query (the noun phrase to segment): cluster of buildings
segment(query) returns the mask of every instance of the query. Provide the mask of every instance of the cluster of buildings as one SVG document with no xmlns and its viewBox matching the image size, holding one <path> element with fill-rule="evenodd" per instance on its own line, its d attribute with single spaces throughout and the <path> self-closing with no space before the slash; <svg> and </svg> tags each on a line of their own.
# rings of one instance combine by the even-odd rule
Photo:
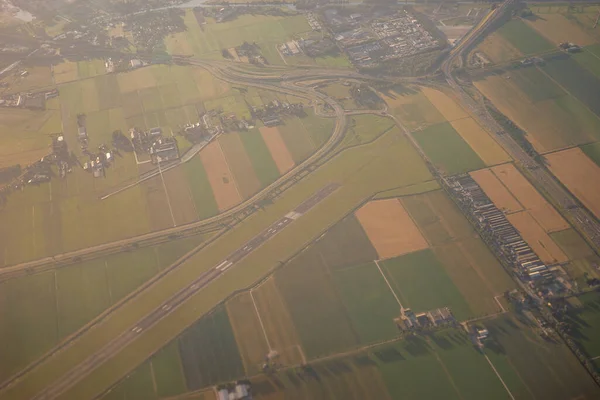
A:
<svg viewBox="0 0 600 400">
<path fill-rule="evenodd" d="M 446 178 L 446 183 L 451 189 L 460 203 L 462 209 L 479 225 L 480 231 L 484 232 L 497 251 L 515 270 L 521 279 L 537 286 L 554 281 L 554 273 L 538 256 L 525 241 L 515 227 L 511 224 L 502 211 L 497 208 L 471 176 L 465 174 Z"/>
<path fill-rule="evenodd" d="M 581 51 L 582 50 L 581 46 L 578 45 L 570 42 L 562 42 L 564 43 L 560 43 L 558 47 L 562 50 L 567 52 L 568 53 L 576 53 Z"/>
<path fill-rule="evenodd" d="M 307 21 L 309 25 L 313 31 L 321 31 L 322 27 L 318 19 L 315 14 L 311 13 L 307 13 L 306 15 Z"/>
<path fill-rule="evenodd" d="M 262 107 L 250 106 L 251 117 L 260 119 L 265 126 L 276 126 L 282 124 L 281 115 L 296 115 L 301 116 L 304 112 L 303 105 L 300 103 L 295 103 L 281 102 L 277 100 L 273 100 Z"/>
<path fill-rule="evenodd" d="M 444 326 L 452 325 L 456 323 L 456 321 L 451 311 L 448 307 L 445 307 L 415 314 L 411 309 L 407 308 L 403 309 L 400 318 L 397 322 L 399 327 L 403 330 L 409 331 L 422 330 L 429 330 Z"/>
<path fill-rule="evenodd" d="M 251 384 L 247 381 L 239 381 L 234 385 L 228 385 L 219 387 L 217 391 L 217 396 L 218 400 L 252 400 L 251 389 Z"/>
<path fill-rule="evenodd" d="M 179 150 L 176 139 L 172 136 L 164 138 L 162 129 L 159 127 L 154 127 L 147 131 L 141 131 L 134 127 L 130 129 L 130 135 L 134 150 L 138 153 L 147 152 L 150 156 L 152 163 L 157 164 L 176 160 L 180 158 Z"/>
<path fill-rule="evenodd" d="M 0 107 L 11 108 L 24 108 L 34 110 L 44 110 L 46 106 L 45 104 L 46 100 L 58 96 L 58 92 L 57 88 L 52 90 L 32 93 L 33 92 L 19 93 L 3 96 L 0 100 Z"/>
</svg>

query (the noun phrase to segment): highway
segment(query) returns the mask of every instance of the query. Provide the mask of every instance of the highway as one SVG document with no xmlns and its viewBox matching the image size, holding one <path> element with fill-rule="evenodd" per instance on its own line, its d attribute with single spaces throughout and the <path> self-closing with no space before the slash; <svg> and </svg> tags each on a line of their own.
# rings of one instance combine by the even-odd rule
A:
<svg viewBox="0 0 600 400">
<path fill-rule="evenodd" d="M 473 99 L 456 80 L 452 73 L 456 60 L 461 60 L 465 51 L 469 51 L 480 35 L 484 33 L 493 24 L 505 14 L 516 1 L 508 0 L 501 4 L 497 9 L 492 12 L 451 51 L 447 60 L 443 63 L 441 68 L 448 84 L 456 93 L 464 104 L 494 136 L 511 157 L 523 167 L 534 184 L 543 191 L 562 212 L 569 217 L 570 222 L 581 232 L 599 249 L 600 245 L 600 225 L 594 216 L 586 209 L 579 205 L 575 198 L 557 181 L 555 177 L 524 151 L 490 114 L 486 107 Z"/>
<path fill-rule="evenodd" d="M 209 270 L 203 273 L 150 313 L 137 322 L 129 329 L 111 341 L 98 351 L 93 354 L 33 398 L 33 400 L 50 400 L 55 399 L 90 373 L 99 365 L 113 356 L 135 340 L 144 331 L 153 326 L 172 312 L 180 305 L 212 282 L 217 279 L 258 248 L 305 214 L 340 187 L 339 183 L 330 183 L 316 192 L 293 210 L 258 234 Z"/>
</svg>

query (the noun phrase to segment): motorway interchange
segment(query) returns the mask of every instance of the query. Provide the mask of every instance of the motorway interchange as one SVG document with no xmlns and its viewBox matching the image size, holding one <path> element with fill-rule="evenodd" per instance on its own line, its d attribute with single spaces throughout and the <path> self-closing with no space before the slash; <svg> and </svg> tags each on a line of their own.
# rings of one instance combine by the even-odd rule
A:
<svg viewBox="0 0 600 400">
<path fill-rule="evenodd" d="M 103 363 L 131 343 L 143 332 L 154 325 L 188 299 L 227 272 L 237 263 L 291 224 L 332 193 L 340 186 L 332 182 L 318 191 L 293 210 L 261 232 L 180 290 L 164 303 L 100 349 L 92 353 L 74 368 L 34 397 L 39 400 L 57 398 Z M 255 204 L 275 189 L 288 182 L 300 172 L 329 154 L 338 144 L 346 131 L 346 114 L 339 104 L 328 97 L 307 87 L 293 84 L 293 80 L 346 78 L 368 81 L 373 80 L 358 73 L 321 69 L 300 69 L 281 75 L 281 71 L 275 70 L 272 75 L 255 75 L 230 67 L 229 63 L 186 59 L 185 63 L 203 67 L 219 78 L 231 83 L 254 86 L 302 97 L 312 101 L 316 111 L 320 113 L 319 104 L 327 104 L 333 109 L 336 120 L 334 132 L 328 142 L 311 157 L 259 193 L 233 209 L 213 218 L 190 225 L 200 227 L 224 220 Z M 600 247 L 600 227 L 593 217 L 584 209 L 576 206 L 573 198 L 548 172 L 543 169 L 510 138 L 481 106 L 470 98 L 452 74 L 453 66 L 467 52 L 480 36 L 506 12 L 510 11 L 513 0 L 508 0 L 482 20 L 449 54 L 441 69 L 449 85 L 457 94 L 464 104 L 491 132 L 495 133 L 498 140 L 515 161 L 528 171 L 533 183 L 544 190 L 546 195 L 568 215 L 572 224 L 587 235 L 596 245 Z M 108 250 L 118 251 L 125 245 L 134 243 L 142 238 L 138 237 L 117 242 L 104 244 L 90 248 L 9 267 L 0 274 L 18 274 L 35 272 L 55 267 L 60 262 L 70 262 L 77 257 L 93 257 Z M 9 388 L 50 357 L 52 352 L 33 364 L 17 376 L 0 385 L 0 398 L 3 390 Z M 171 235 L 190 229 L 189 225 L 143 235 L 153 238 Z M 69 343 L 63 343 L 61 349 L 68 347 Z M 422 149 L 416 148 L 423 157 Z M 76 335 L 70 340 L 78 340 Z M 409 132 L 403 129 L 410 138 Z M 412 140 L 414 146 L 419 146 Z"/>
</svg>

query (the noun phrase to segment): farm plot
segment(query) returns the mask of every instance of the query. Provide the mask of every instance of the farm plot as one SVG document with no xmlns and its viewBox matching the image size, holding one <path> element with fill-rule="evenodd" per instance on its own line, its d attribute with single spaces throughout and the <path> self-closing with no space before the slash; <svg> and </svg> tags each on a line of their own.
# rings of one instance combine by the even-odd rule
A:
<svg viewBox="0 0 600 400">
<path fill-rule="evenodd" d="M 497 31 L 524 55 L 535 54 L 552 50 L 553 50 L 557 47 L 539 34 L 532 28 L 521 20 L 513 19 L 506 23 Z"/>
<path fill-rule="evenodd" d="M 198 215 L 198 219 L 204 219 L 216 215 L 219 211 L 208 176 L 202 162 L 201 156 L 195 156 L 187 163 L 182 166 L 184 170 L 195 206 Z"/>
<path fill-rule="evenodd" d="M 581 150 L 593 161 L 599 166 L 600 166 L 600 142 L 596 142 L 588 145 L 581 146 Z"/>
<path fill-rule="evenodd" d="M 241 140 L 239 133 L 229 133 L 220 136 L 218 140 L 233 175 L 237 184 L 242 198 L 246 198 L 260 190 L 261 184 L 256 175 L 250 159 Z"/>
<path fill-rule="evenodd" d="M 560 13 L 546 13 L 538 17 L 537 15 L 535 19 L 525 19 L 526 23 L 555 45 L 564 42 L 571 42 L 583 46 L 590 45 L 596 43 L 595 39 L 576 24 Z"/>
<path fill-rule="evenodd" d="M 534 66 L 530 66 L 517 69 L 512 69 L 510 73 L 510 77 L 521 90 L 527 95 L 531 102 L 535 103 L 546 100 L 559 98 L 568 94 L 565 91 L 557 85 L 546 75 L 540 72 L 540 69 Z"/>
<path fill-rule="evenodd" d="M 539 256 L 541 260 L 548 264 L 560 263 L 568 261 L 568 258 L 560 248 L 528 212 L 522 211 L 517 213 L 506 215 L 509 221 L 519 232 L 523 238 L 531 247 L 534 252 Z"/>
<path fill-rule="evenodd" d="M 261 127 L 260 131 L 263 139 L 268 148 L 271 155 L 281 175 L 285 174 L 288 171 L 293 168 L 295 164 L 293 159 L 277 127 Z"/>
<path fill-rule="evenodd" d="M 545 72 L 554 80 L 582 102 L 594 113 L 600 117 L 600 101 L 597 94 L 600 90 L 600 80 L 586 69 L 582 67 L 573 59 L 566 55 L 561 55 L 539 67 Z M 600 139 L 597 134 L 595 138 Z"/>
<path fill-rule="evenodd" d="M 448 122 L 453 122 L 453 121 L 465 118 L 469 116 L 464 109 L 453 100 L 453 99 L 443 92 L 426 87 L 422 87 L 422 92 L 427 98 L 432 103 Z"/>
<path fill-rule="evenodd" d="M 498 109 L 526 132 L 527 138 L 540 153 L 545 153 L 572 146 L 591 142 L 600 128 L 600 122 L 596 116 L 588 110 L 576 99 L 567 95 L 554 99 L 545 100 L 533 103 L 528 96 L 512 79 L 508 80 L 501 76 L 489 76 L 482 80 L 474 82 L 475 86 L 487 97 L 491 100 Z"/>
<path fill-rule="evenodd" d="M 289 151 L 292 158 L 295 164 L 299 164 L 309 156 L 316 148 L 311 138 L 312 133 L 306 126 L 303 120 L 297 118 L 285 119 L 285 125 L 277 127 L 280 134 L 286 147 Z"/>
<path fill-rule="evenodd" d="M 470 175 L 477 183 L 497 207 L 505 213 L 511 213 L 523 210 L 523 208 L 517 200 L 494 174 L 489 168 L 477 171 L 471 172 Z"/>
<path fill-rule="evenodd" d="M 572 330 L 569 335 L 581 345 L 589 358 L 595 358 L 600 356 L 600 294 L 597 292 L 590 292 L 577 297 L 576 302 L 580 303 L 580 307 L 571 307 L 567 315 L 567 321 L 570 325 Z"/>
<path fill-rule="evenodd" d="M 471 148 L 457 133 L 449 123 L 443 123 L 426 128 L 420 132 L 413 133 L 414 137 L 427 155 L 435 165 L 449 175 L 465 172 L 472 170 L 483 168 L 485 164 Z"/>
<path fill-rule="evenodd" d="M 593 399 L 598 397 L 600 391 L 588 374 L 568 348 L 561 342 L 553 342 L 545 340 L 528 326 L 523 323 L 514 315 L 508 314 L 488 321 L 484 324 L 490 333 L 492 340 L 484 351 L 513 394 L 517 398 L 550 398 L 565 399 L 572 398 Z M 554 379 L 547 379 L 550 375 Z"/>
<path fill-rule="evenodd" d="M 188 390 L 197 390 L 207 386 L 236 379 L 244 375 L 244 369 L 229 319 L 227 313 L 223 307 L 219 307 L 210 314 L 204 317 L 191 327 L 186 330 L 179 339 L 179 347 Z"/>
<path fill-rule="evenodd" d="M 572 56 L 578 63 L 587 69 L 597 77 L 600 78 L 600 44 L 593 45 L 587 46 L 581 52 L 577 53 Z"/>
<path fill-rule="evenodd" d="M 245 292 L 233 298 L 226 303 L 226 307 L 247 376 L 251 376 L 261 371 L 261 366 L 270 351 L 266 336 L 266 331 L 263 331 L 255 303 L 254 294 L 250 292 Z"/>
<path fill-rule="evenodd" d="M 213 141 L 200 152 L 200 157 L 210 183 L 215 200 L 218 206 L 219 211 L 223 211 L 228 209 L 239 203 L 242 199 L 238 190 L 234 179 L 218 141 Z"/>
<path fill-rule="evenodd" d="M 358 338 L 345 311 L 343 303 L 339 300 L 331 283 L 331 279 L 327 273 L 327 269 L 320 257 L 312 252 L 304 252 L 285 267 L 278 271 L 275 275 L 279 290 L 286 303 L 308 358 L 312 358 L 343 351 L 354 346 L 358 343 Z"/>
<path fill-rule="evenodd" d="M 185 171 L 180 168 L 174 168 L 162 174 L 165 184 L 165 188 L 176 225 L 185 224 L 197 220 L 198 213 L 185 175 Z"/>
<path fill-rule="evenodd" d="M 314 148 L 319 148 L 323 146 L 333 133 L 334 125 L 334 120 L 330 118 L 325 118 L 315 115 L 314 110 L 311 108 L 306 110 L 307 116 L 302 118 L 299 120 L 304 128 L 303 131 L 308 132 L 310 142 Z M 288 148 L 291 152 L 292 150 L 288 144 Z M 286 126 L 290 121 L 286 120 Z M 296 163 L 298 162 L 294 156 Z M 298 136 L 301 133 L 297 133 Z"/>
<path fill-rule="evenodd" d="M 596 265 L 600 265 L 600 257 L 596 254 L 579 234 L 572 228 L 558 232 L 552 233 L 551 237 L 560 247 L 569 259 L 569 263 L 565 267 L 569 276 L 577 281 L 580 287 L 586 287 L 588 278 L 600 277 L 600 272 L 596 269 Z"/>
<path fill-rule="evenodd" d="M 400 306 L 396 301 L 393 294 L 387 285 L 384 278 L 375 264 L 370 263 L 339 270 L 333 276 L 333 280 L 347 309 L 352 324 L 359 338 L 361 344 L 367 344 L 391 339 L 398 336 L 399 332 L 394 319 L 400 316 Z"/>
<path fill-rule="evenodd" d="M 441 307 L 450 307 L 457 319 L 461 320 L 473 316 L 473 312 L 444 269 L 442 264 L 431 250 L 423 250 L 418 252 L 408 254 L 381 262 L 380 265 L 389 276 L 391 283 L 403 306 L 410 308 L 417 312 L 422 312 Z"/>
<path fill-rule="evenodd" d="M 438 110 L 428 99 L 422 91 L 406 90 L 401 93 L 393 91 L 382 94 L 382 97 L 388 106 L 391 112 L 401 120 L 404 125 L 411 129 L 415 129 L 437 124 L 444 122 L 445 118 Z"/>
<path fill-rule="evenodd" d="M 53 66 L 53 74 L 55 84 L 60 84 L 77 80 L 78 78 L 77 62 L 65 61 Z"/>
<path fill-rule="evenodd" d="M 304 354 L 300 344 L 300 340 L 284 299 L 281 294 L 274 278 L 269 278 L 262 284 L 252 292 L 253 297 L 258 313 L 261 317 L 271 349 L 276 351 L 278 355 L 277 361 L 285 365 L 293 365 L 305 362 Z"/>
<path fill-rule="evenodd" d="M 275 163 L 267 146 L 264 141 L 260 132 L 257 129 L 241 134 L 241 140 L 252 164 L 257 177 L 260 182 L 262 187 L 265 187 L 276 180 L 279 176 L 279 171 Z"/>
<path fill-rule="evenodd" d="M 390 258 L 427 248 L 428 244 L 400 202 L 395 199 L 371 201 L 359 209 L 355 214 L 376 250 L 380 259 Z"/>
<path fill-rule="evenodd" d="M 497 64 L 522 57 L 522 53 L 510 43 L 510 42 L 497 32 L 494 32 L 486 37 L 478 48 L 478 50 L 484 53 L 490 61 Z"/>
<path fill-rule="evenodd" d="M 451 122 L 451 125 L 484 162 L 488 166 L 498 164 L 509 161 L 510 157 L 494 139 L 472 118 L 465 118 Z"/>
<path fill-rule="evenodd" d="M 542 196 L 526 179 L 516 168 L 513 164 L 505 164 L 490 168 L 494 174 L 516 198 L 519 202 L 545 230 L 547 232 L 552 232 L 566 229 L 570 226 L 564 219 Z"/>
<path fill-rule="evenodd" d="M 592 161 L 577 147 L 572 149 L 566 150 L 546 155 L 549 165 L 551 171 L 578 199 L 586 207 L 598 218 L 600 218 L 600 167 Z"/>
</svg>

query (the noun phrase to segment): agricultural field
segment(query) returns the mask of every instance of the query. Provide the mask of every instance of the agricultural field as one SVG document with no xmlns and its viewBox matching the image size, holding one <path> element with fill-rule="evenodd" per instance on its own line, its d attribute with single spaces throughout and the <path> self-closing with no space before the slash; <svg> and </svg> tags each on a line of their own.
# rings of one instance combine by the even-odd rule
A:
<svg viewBox="0 0 600 400">
<path fill-rule="evenodd" d="M 549 233 L 562 230 L 569 228 L 568 224 L 560 215 L 541 195 L 526 179 L 516 168 L 513 164 L 503 164 L 492 168 L 476 171 L 470 173 L 471 177 L 480 185 L 486 194 L 498 208 L 507 214 L 511 214 L 525 210 L 535 220 L 534 224 L 541 226 L 546 233 Z"/>
<path fill-rule="evenodd" d="M 441 123 L 445 121 L 444 117 L 428 99 L 422 91 L 414 89 L 402 88 L 401 89 L 393 90 L 382 94 L 382 97 L 388 106 L 389 111 L 400 119 L 403 124 L 411 130 L 424 128 L 428 126 Z"/>
<path fill-rule="evenodd" d="M 550 398 L 565 399 L 572 398 L 593 399 L 599 396 L 599 389 L 573 354 L 562 342 L 558 343 L 544 339 L 532 329 L 530 323 L 518 315 L 506 314 L 498 318 L 487 321 L 484 326 L 490 331 L 491 342 L 486 346 L 485 354 L 503 379 L 507 386 L 516 398 Z M 554 379 L 547 379 L 550 375 Z"/>
<path fill-rule="evenodd" d="M 600 119 L 578 99 L 567 93 L 543 71 L 534 67 L 516 69 L 502 75 L 491 75 L 474 82 L 478 90 L 493 102 L 498 109 L 526 132 L 526 137 L 539 153 L 545 153 L 565 148 L 589 143 L 597 141 L 600 130 Z"/>
<path fill-rule="evenodd" d="M 545 38 L 538 33 L 529 25 L 522 20 L 518 19 L 513 19 L 508 22 L 498 29 L 498 33 L 509 42 L 524 55 L 532 55 L 554 50 L 556 49 L 556 45 Z"/>
<path fill-rule="evenodd" d="M 582 151 L 593 161 L 599 166 L 600 166 L 600 142 L 596 142 L 596 143 L 589 144 L 587 145 L 581 146 Z"/>
<path fill-rule="evenodd" d="M 92 78 L 106 73 L 105 65 L 103 60 L 78 61 L 74 62 L 66 60 L 56 65 L 53 65 L 52 70 L 52 75 L 55 83 L 60 84 L 68 82 L 76 81 L 81 79 Z"/>
<path fill-rule="evenodd" d="M 590 359 L 597 359 L 600 354 L 600 294 L 597 292 L 590 292 L 569 300 L 572 306 L 567 313 L 565 320 L 569 325 L 571 329 L 569 335 L 579 344 Z"/>
<path fill-rule="evenodd" d="M 518 59 L 524 55 L 501 34 L 497 32 L 492 32 L 491 34 L 485 37 L 483 41 L 475 50 L 484 53 L 487 59 L 493 63 L 498 64 L 508 61 Z"/>
<path fill-rule="evenodd" d="M 591 278 L 600 278 L 600 272 L 597 268 L 597 265 L 600 265 L 600 257 L 596 254 L 579 234 L 572 228 L 550 234 L 551 237 L 568 257 L 569 261 L 564 267 L 570 278 L 577 282 L 580 288 L 587 287 L 587 280 Z"/>
<path fill-rule="evenodd" d="M 333 130 L 333 121 L 316 116 L 311 109 L 304 118 L 288 117 L 283 125 L 265 132 L 263 127 L 246 132 L 232 132 L 224 134 L 187 163 L 104 200 L 98 199 L 114 192 L 122 186 L 133 183 L 152 168 L 132 153 L 121 152 L 101 179 L 95 179 L 80 168 L 74 168 L 65 180 L 54 181 L 10 196 L 0 215 L 0 266 L 11 264 L 60 251 L 66 251 L 187 223 L 208 217 L 230 208 L 254 194 L 305 159 L 327 141 Z M 47 134 L 63 131 L 70 148 L 83 164 L 87 157 L 80 151 L 77 139 L 77 114 L 85 114 L 90 149 L 94 149 L 103 144 L 111 145 L 113 130 L 120 130 L 126 134 L 131 127 L 142 129 L 160 126 L 167 135 L 174 134 L 182 154 L 192 145 L 177 133 L 184 124 L 198 121 L 200 111 L 214 109 L 249 116 L 245 99 L 258 106 L 276 99 L 295 102 L 299 99 L 251 88 L 234 88 L 214 78 L 205 70 L 187 67 L 161 65 L 142 68 L 125 73 L 99 76 L 58 86 L 61 97 L 49 101 L 49 109 L 42 112 L 19 110 L 0 118 L 12 127 L 4 132 L 6 147 L 0 146 L 0 167 L 17 163 L 24 165 L 48 153 L 49 139 Z M 98 227 L 92 230 L 77 223 L 84 220 Z M 14 235 L 14 225 L 19 225 L 19 235 Z"/>
<path fill-rule="evenodd" d="M 482 168 L 486 165 L 477 154 L 457 132 L 450 123 L 442 123 L 440 124 L 431 126 L 413 134 L 413 135 L 425 153 L 435 165 L 447 174 L 452 175 Z"/>
<path fill-rule="evenodd" d="M 35 91 L 45 89 L 52 89 L 54 85 L 51 68 L 47 66 L 26 66 L 25 64 L 24 68 L 17 69 L 12 73 L 5 74 L 0 81 L 1 82 L 9 85 L 9 87 L 0 89 L 1 94 L 9 94 L 30 91 Z M 27 76 L 21 76 L 21 71 L 27 71 Z"/>
<path fill-rule="evenodd" d="M 600 218 L 600 178 L 600 168 L 578 148 L 571 149 L 545 155 L 548 162 L 549 169 L 585 207 L 589 210 L 598 218 Z"/>
<path fill-rule="evenodd" d="M 3 380 L 38 357 L 91 320 L 107 308 L 115 304 L 136 288 L 168 266 L 178 258 L 210 236 L 198 236 L 162 244 L 152 248 L 145 248 L 68 266 L 54 271 L 13 279 L 0 283 L 0 335 L 1 340 L 0 349 L 4 362 L 0 363 L 0 380 Z"/>
</svg>

